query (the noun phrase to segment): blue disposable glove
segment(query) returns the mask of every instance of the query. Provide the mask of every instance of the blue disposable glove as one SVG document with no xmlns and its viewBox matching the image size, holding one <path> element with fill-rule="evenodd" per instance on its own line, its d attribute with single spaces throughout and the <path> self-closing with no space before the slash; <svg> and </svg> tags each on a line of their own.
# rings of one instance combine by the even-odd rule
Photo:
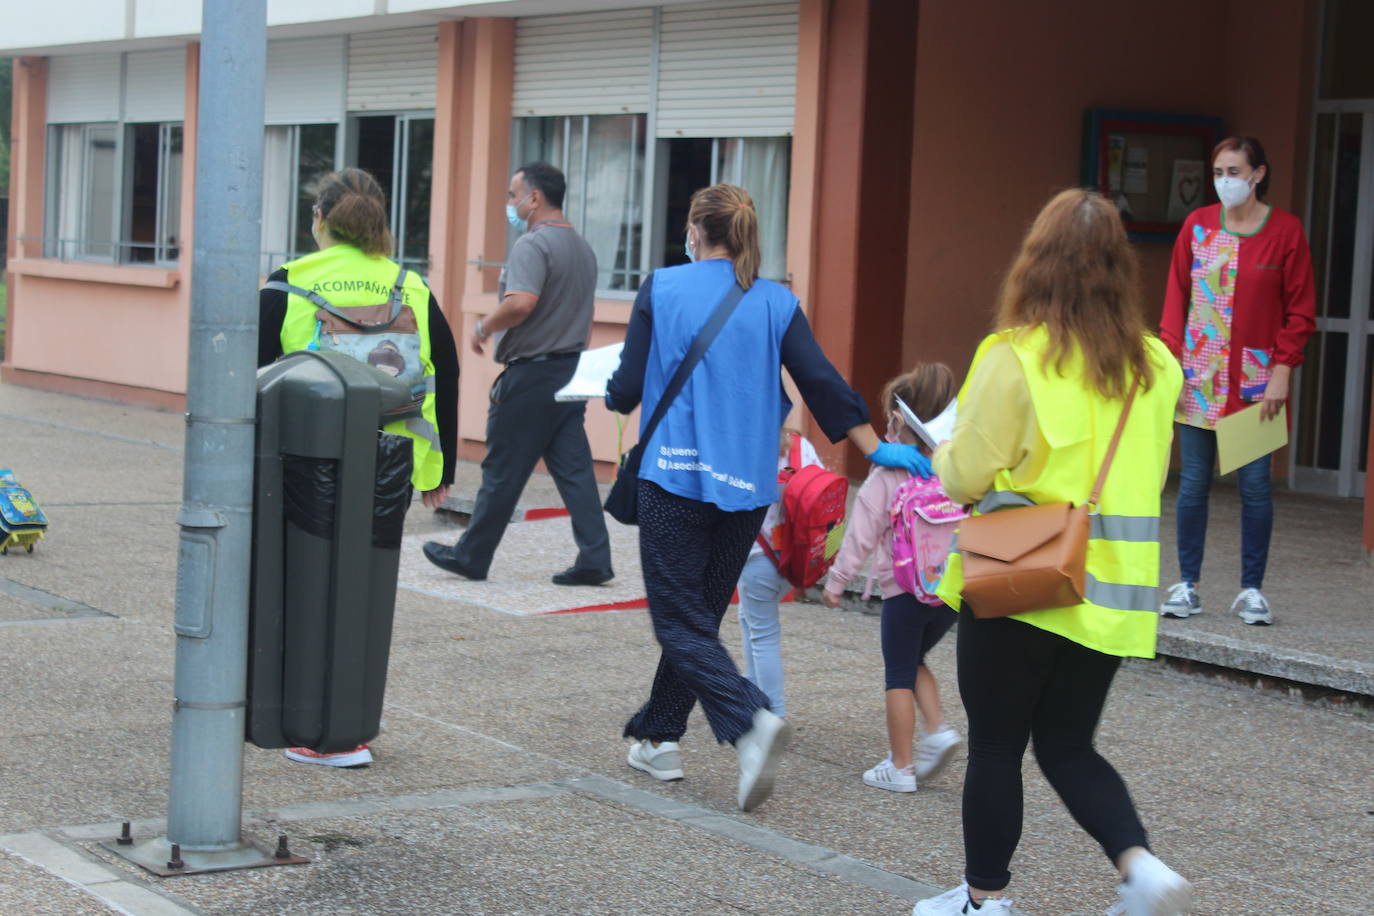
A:
<svg viewBox="0 0 1374 916">
<path fill-rule="evenodd" d="M 929 479 L 932 473 L 932 467 L 930 459 L 919 451 L 915 445 L 884 442 L 866 457 L 875 464 L 882 466 L 903 469 L 924 479 Z"/>
</svg>

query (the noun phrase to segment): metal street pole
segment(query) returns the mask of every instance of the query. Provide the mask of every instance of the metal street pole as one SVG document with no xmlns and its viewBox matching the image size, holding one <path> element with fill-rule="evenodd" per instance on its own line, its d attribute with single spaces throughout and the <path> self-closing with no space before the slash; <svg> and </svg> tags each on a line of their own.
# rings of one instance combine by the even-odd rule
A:
<svg viewBox="0 0 1374 916">
<path fill-rule="evenodd" d="M 266 0 L 203 0 L 197 125 L 186 446 L 176 598 L 176 658 L 167 843 L 178 845 L 188 866 L 212 864 L 196 854 L 229 854 L 246 849 L 241 836 L 242 761 L 245 726 L 248 609 L 253 487 L 255 394 L 266 44 Z"/>
</svg>

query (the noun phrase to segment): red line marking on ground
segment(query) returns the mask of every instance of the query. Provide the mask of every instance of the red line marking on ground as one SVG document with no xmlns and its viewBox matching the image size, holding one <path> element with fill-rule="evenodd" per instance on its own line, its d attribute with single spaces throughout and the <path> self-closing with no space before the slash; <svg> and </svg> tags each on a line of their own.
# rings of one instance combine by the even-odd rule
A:
<svg viewBox="0 0 1374 916">
<path fill-rule="evenodd" d="M 648 607 L 648 597 L 644 597 L 617 602 L 562 609 L 535 613 L 529 616 L 547 616 L 577 613 L 619 610 L 644 609 Z M 790 603 L 796 601 L 796 591 L 788 591 L 780 600 L 780 603 Z M 732 604 L 738 603 L 738 590 L 736 590 L 731 599 Z"/>
<path fill-rule="evenodd" d="M 531 521 L 568 516 L 571 513 L 565 508 L 537 508 L 526 510 L 522 518 L 524 521 Z"/>
<path fill-rule="evenodd" d="M 593 605 L 542 612 L 530 616 L 544 616 L 575 613 L 618 610 L 639 609 L 647 608 L 648 604 L 647 596 L 639 598 L 599 605 Z"/>
</svg>

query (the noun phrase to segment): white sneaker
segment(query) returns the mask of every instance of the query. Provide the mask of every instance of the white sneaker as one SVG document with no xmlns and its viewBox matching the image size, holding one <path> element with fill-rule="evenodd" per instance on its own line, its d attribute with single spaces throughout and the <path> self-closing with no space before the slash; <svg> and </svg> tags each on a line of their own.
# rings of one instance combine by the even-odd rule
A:
<svg viewBox="0 0 1374 916">
<path fill-rule="evenodd" d="M 959 733 L 952 726 L 946 725 L 936 732 L 923 735 L 917 745 L 915 765 L 915 776 L 918 782 L 922 782 L 937 775 L 948 764 L 961 740 Z"/>
<path fill-rule="evenodd" d="M 1259 589 L 1247 588 L 1241 591 L 1231 606 L 1233 610 L 1239 605 L 1238 615 L 1244 623 L 1252 625 L 1270 625 L 1273 621 L 1273 616 L 1267 601 Z"/>
<path fill-rule="evenodd" d="M 374 761 L 367 744 L 360 744 L 354 750 L 329 753 L 321 753 L 305 747 L 284 748 L 283 754 L 289 759 L 298 762 L 342 768 L 350 768 L 367 766 Z"/>
<path fill-rule="evenodd" d="M 634 743 L 629 749 L 627 763 L 632 767 L 647 773 L 659 781 L 671 781 L 683 779 L 682 760 L 678 742 L 662 741 L 655 747 L 652 741 L 646 739 Z"/>
<path fill-rule="evenodd" d="M 912 916 L 966 916 L 966 914 L 993 914 L 999 916 L 1011 913 L 1012 899 L 1004 897 L 986 897 L 981 906 L 975 909 L 972 905 L 967 884 L 962 882 L 961 885 L 935 897 L 917 902 L 912 911 Z"/>
<path fill-rule="evenodd" d="M 792 728 L 787 722 L 769 710 L 761 708 L 754 713 L 752 729 L 734 741 L 738 753 L 740 770 L 737 797 L 738 807 L 745 812 L 750 811 L 762 804 L 771 794 L 778 764 L 792 737 Z"/>
<path fill-rule="evenodd" d="M 897 768 L 893 763 L 891 753 L 884 760 L 863 774 L 862 779 L 865 784 L 877 788 L 898 792 L 915 792 L 917 788 L 917 779 L 914 764 L 903 768 Z"/>
<path fill-rule="evenodd" d="M 1142 852 L 1133 861 L 1127 878 L 1117 887 L 1121 902 L 1109 911 L 1124 916 L 1184 916 L 1191 911 L 1193 900 L 1192 886 L 1187 881 L 1149 852 Z"/>
<path fill-rule="evenodd" d="M 1202 611 L 1200 597 L 1192 584 L 1185 582 L 1178 582 L 1171 586 L 1167 598 L 1160 606 L 1160 614 L 1167 617 L 1185 619 Z"/>
</svg>

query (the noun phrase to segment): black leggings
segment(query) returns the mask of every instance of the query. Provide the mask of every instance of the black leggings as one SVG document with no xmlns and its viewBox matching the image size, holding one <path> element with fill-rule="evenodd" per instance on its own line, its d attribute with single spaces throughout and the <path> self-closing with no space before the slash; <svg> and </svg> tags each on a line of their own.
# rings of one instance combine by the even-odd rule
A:
<svg viewBox="0 0 1374 916">
<path fill-rule="evenodd" d="M 1022 760 L 1028 740 L 1033 739 L 1037 763 L 1076 821 L 1098 842 L 1110 860 L 1133 846 L 1147 847 L 1146 836 L 1126 787 L 1115 769 L 1093 748 L 1093 736 L 1120 658 L 1091 650 L 1065 638 L 1011 618 L 977 620 L 967 608 L 959 614 L 957 652 L 959 690 L 969 721 L 969 754 L 962 803 L 966 882 L 979 890 L 998 891 L 1009 885 L 1011 874 L 1008 867 L 1021 836 L 1023 811 Z"/>
</svg>

